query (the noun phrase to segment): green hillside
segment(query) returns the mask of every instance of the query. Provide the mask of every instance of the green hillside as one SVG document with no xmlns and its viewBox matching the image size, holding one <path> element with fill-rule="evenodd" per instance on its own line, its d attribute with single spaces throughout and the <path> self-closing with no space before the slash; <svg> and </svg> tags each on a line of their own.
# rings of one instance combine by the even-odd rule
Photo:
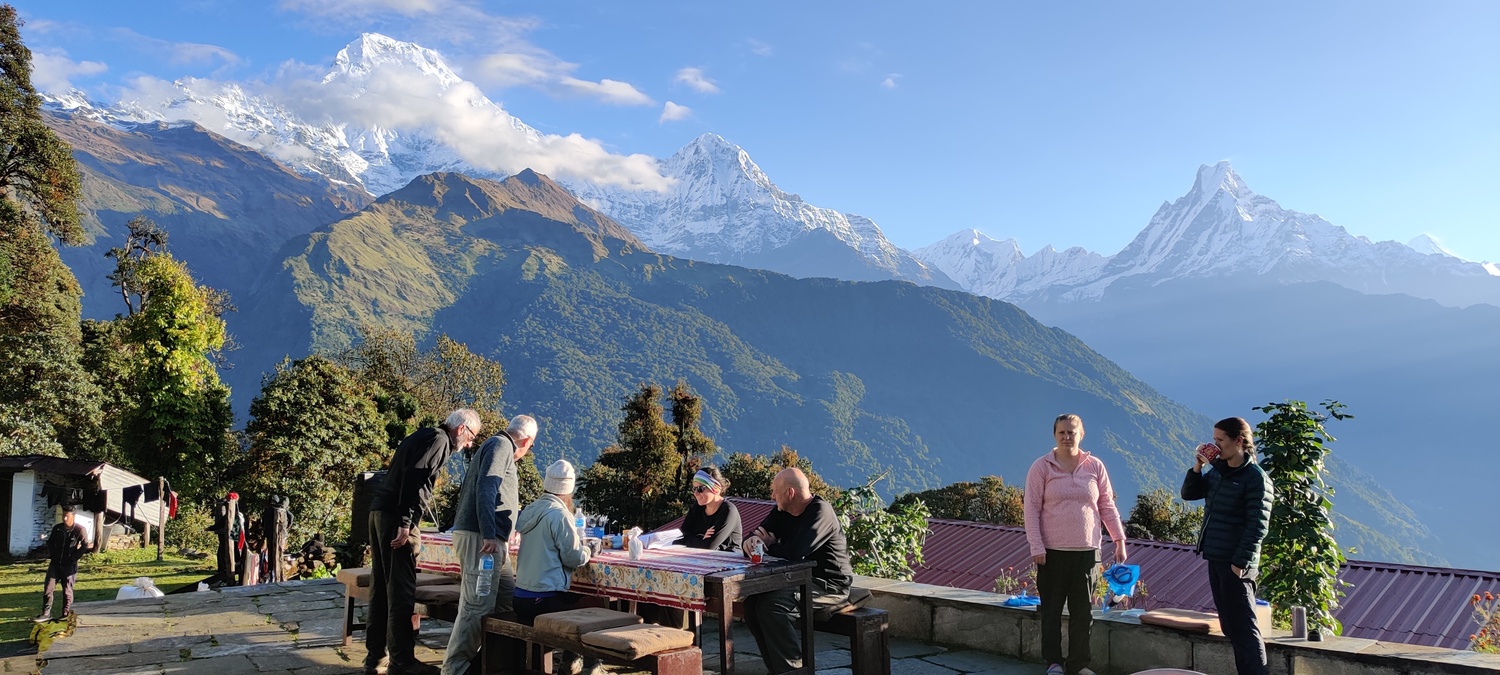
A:
<svg viewBox="0 0 1500 675">
<path fill-rule="evenodd" d="M 1164 398 L 1065 332 L 1044 327 L 1010 304 L 957 292 L 893 282 L 800 280 L 769 272 L 680 260 L 651 253 L 618 225 L 578 203 L 547 178 L 528 172 L 498 184 L 444 173 L 425 177 L 348 218 L 287 244 L 285 259 L 251 300 L 241 323 L 257 327 L 257 341 L 241 335 L 237 392 L 282 355 L 346 347 L 364 322 L 394 326 L 428 336 L 443 332 L 502 362 L 507 370 L 507 413 L 534 412 L 545 425 L 539 454 L 589 460 L 613 439 L 619 404 L 639 382 L 687 380 L 707 401 L 705 429 L 729 451 L 767 452 L 787 443 L 813 458 L 825 475 L 845 484 L 890 467 L 899 487 L 919 488 L 995 472 L 1019 481 L 1032 460 L 1052 445 L 1050 422 L 1061 411 L 1082 413 L 1090 436 L 1085 445 L 1105 456 L 1126 494 L 1139 486 L 1174 485 L 1182 462 L 1168 454 L 1189 447 L 1209 421 Z"/>
</svg>

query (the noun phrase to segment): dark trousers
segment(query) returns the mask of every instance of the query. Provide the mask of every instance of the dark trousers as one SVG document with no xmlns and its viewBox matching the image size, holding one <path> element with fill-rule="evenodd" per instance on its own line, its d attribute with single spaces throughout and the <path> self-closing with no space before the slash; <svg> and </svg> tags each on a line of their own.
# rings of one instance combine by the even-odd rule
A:
<svg viewBox="0 0 1500 675">
<path fill-rule="evenodd" d="M 1092 582 L 1098 556 L 1098 551 L 1071 551 L 1046 549 L 1046 564 L 1037 567 L 1037 588 L 1040 599 L 1041 627 L 1041 645 L 1043 661 L 1049 664 L 1064 664 L 1066 673 L 1075 673 L 1090 666 L 1091 658 Z M 1069 650 L 1065 661 L 1062 649 L 1062 616 L 1065 605 L 1069 614 Z"/>
<path fill-rule="evenodd" d="M 74 601 L 74 588 L 76 580 L 76 570 L 70 571 L 53 571 L 49 569 L 45 580 L 43 609 L 41 614 L 48 617 L 52 616 L 52 609 L 55 590 L 58 582 L 62 581 L 64 596 L 63 617 L 72 612 L 71 608 Z"/>
<path fill-rule="evenodd" d="M 370 544 L 372 552 L 371 591 L 366 630 L 367 665 L 374 665 L 388 650 L 391 669 L 395 670 L 415 663 L 415 639 L 411 619 L 414 611 L 416 583 L 416 558 L 412 542 L 396 550 L 390 546 L 401 523 L 396 515 L 374 510 L 370 514 Z"/>
<path fill-rule="evenodd" d="M 1256 584 L 1253 578 L 1241 578 L 1233 573 L 1230 563 L 1224 562 L 1208 561 L 1211 591 L 1217 610 L 1222 631 L 1232 644 L 1238 675 L 1266 675 L 1268 671 L 1266 652 L 1253 607 Z"/>
<path fill-rule="evenodd" d="M 801 593 L 794 589 L 782 589 L 750 596 L 744 600 L 744 621 L 756 642 L 768 673 L 772 675 L 800 669 L 803 661 L 801 634 L 799 628 L 801 618 Z M 848 591 L 819 587 L 819 581 L 815 579 L 812 586 L 814 590 L 813 604 L 815 609 L 821 605 L 834 605 L 848 599 Z"/>
</svg>

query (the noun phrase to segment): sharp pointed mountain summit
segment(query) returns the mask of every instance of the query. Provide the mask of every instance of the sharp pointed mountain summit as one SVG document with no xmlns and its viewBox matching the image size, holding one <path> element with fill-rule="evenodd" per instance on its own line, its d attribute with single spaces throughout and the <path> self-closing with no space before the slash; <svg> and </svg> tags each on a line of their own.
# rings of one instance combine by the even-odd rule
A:
<svg viewBox="0 0 1500 675">
<path fill-rule="evenodd" d="M 1326 281 L 1367 294 L 1405 294 L 1456 307 L 1482 303 L 1500 306 L 1500 281 L 1482 264 L 1460 260 L 1423 237 L 1409 245 L 1391 241 L 1373 242 L 1315 215 L 1285 209 L 1273 200 L 1254 192 L 1226 161 L 1199 167 L 1192 188 L 1175 202 L 1164 202 L 1147 224 L 1122 251 L 1106 258 L 1077 248 L 1058 253 L 1049 246 L 1031 257 L 1021 256 L 970 229 L 914 252 L 923 260 L 958 280 L 969 291 L 1021 303 L 1096 301 L 1114 285 L 1149 286 L 1179 279 L 1259 279 L 1283 283 Z"/>
</svg>

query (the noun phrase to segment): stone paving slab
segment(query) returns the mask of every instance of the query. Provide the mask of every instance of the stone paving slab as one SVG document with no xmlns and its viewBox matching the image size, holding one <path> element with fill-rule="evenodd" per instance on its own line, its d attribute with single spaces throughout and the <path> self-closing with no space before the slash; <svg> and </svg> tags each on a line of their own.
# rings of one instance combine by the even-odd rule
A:
<svg viewBox="0 0 1500 675">
<path fill-rule="evenodd" d="M 903 638 L 891 638 L 890 643 L 890 651 L 893 659 L 902 659 L 916 657 L 922 657 L 930 655 L 943 653 L 949 650 L 945 647 Z"/>
<path fill-rule="evenodd" d="M 1028 666 L 1023 662 L 990 653 L 971 650 L 963 650 L 924 656 L 923 660 L 966 673 L 975 673 L 1014 668 L 1020 666 Z"/>
<path fill-rule="evenodd" d="M 261 675 L 268 672 L 295 675 L 332 675 L 358 672 L 367 653 L 358 637 L 352 647 L 342 647 L 343 596 L 341 586 L 331 579 L 176 595 L 135 601 L 79 603 L 80 623 L 74 635 L 54 641 L 47 654 L 0 660 L 0 673 L 38 673 L 56 675 L 87 673 L 173 675 L 195 673 L 214 675 Z M 952 651 L 942 646 L 898 638 L 891 641 L 893 675 L 957 675 L 961 673 L 985 673 L 991 675 L 1034 675 L 1041 667 L 971 650 Z M 820 632 L 814 636 L 819 675 L 850 675 L 849 638 Z M 440 665 L 452 625 L 442 621 L 424 620 L 417 638 L 416 657 L 427 663 Z M 747 675 L 764 675 L 765 670 L 750 632 L 740 623 L 733 624 L 737 672 Z M 719 635 L 712 624 L 703 630 L 705 672 L 716 672 Z"/>
</svg>

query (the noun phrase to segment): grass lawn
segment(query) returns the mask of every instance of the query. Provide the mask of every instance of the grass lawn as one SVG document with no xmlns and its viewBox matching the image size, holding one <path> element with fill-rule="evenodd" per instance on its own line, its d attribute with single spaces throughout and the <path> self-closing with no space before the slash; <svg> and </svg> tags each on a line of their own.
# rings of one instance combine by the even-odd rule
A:
<svg viewBox="0 0 1500 675">
<path fill-rule="evenodd" d="M 215 572 L 212 556 L 205 560 L 190 560 L 166 553 L 162 562 L 155 561 L 155 547 L 86 555 L 80 562 L 75 591 L 75 602 L 112 600 L 121 586 L 130 584 L 139 576 L 151 577 L 160 591 L 169 592 L 188 584 L 195 584 Z M 31 618 L 40 613 L 47 561 L 43 560 L 0 565 L 0 656 L 14 654 L 26 646 L 26 640 L 33 626 Z M 60 615 L 62 602 L 60 587 L 54 602 L 54 616 Z"/>
</svg>

